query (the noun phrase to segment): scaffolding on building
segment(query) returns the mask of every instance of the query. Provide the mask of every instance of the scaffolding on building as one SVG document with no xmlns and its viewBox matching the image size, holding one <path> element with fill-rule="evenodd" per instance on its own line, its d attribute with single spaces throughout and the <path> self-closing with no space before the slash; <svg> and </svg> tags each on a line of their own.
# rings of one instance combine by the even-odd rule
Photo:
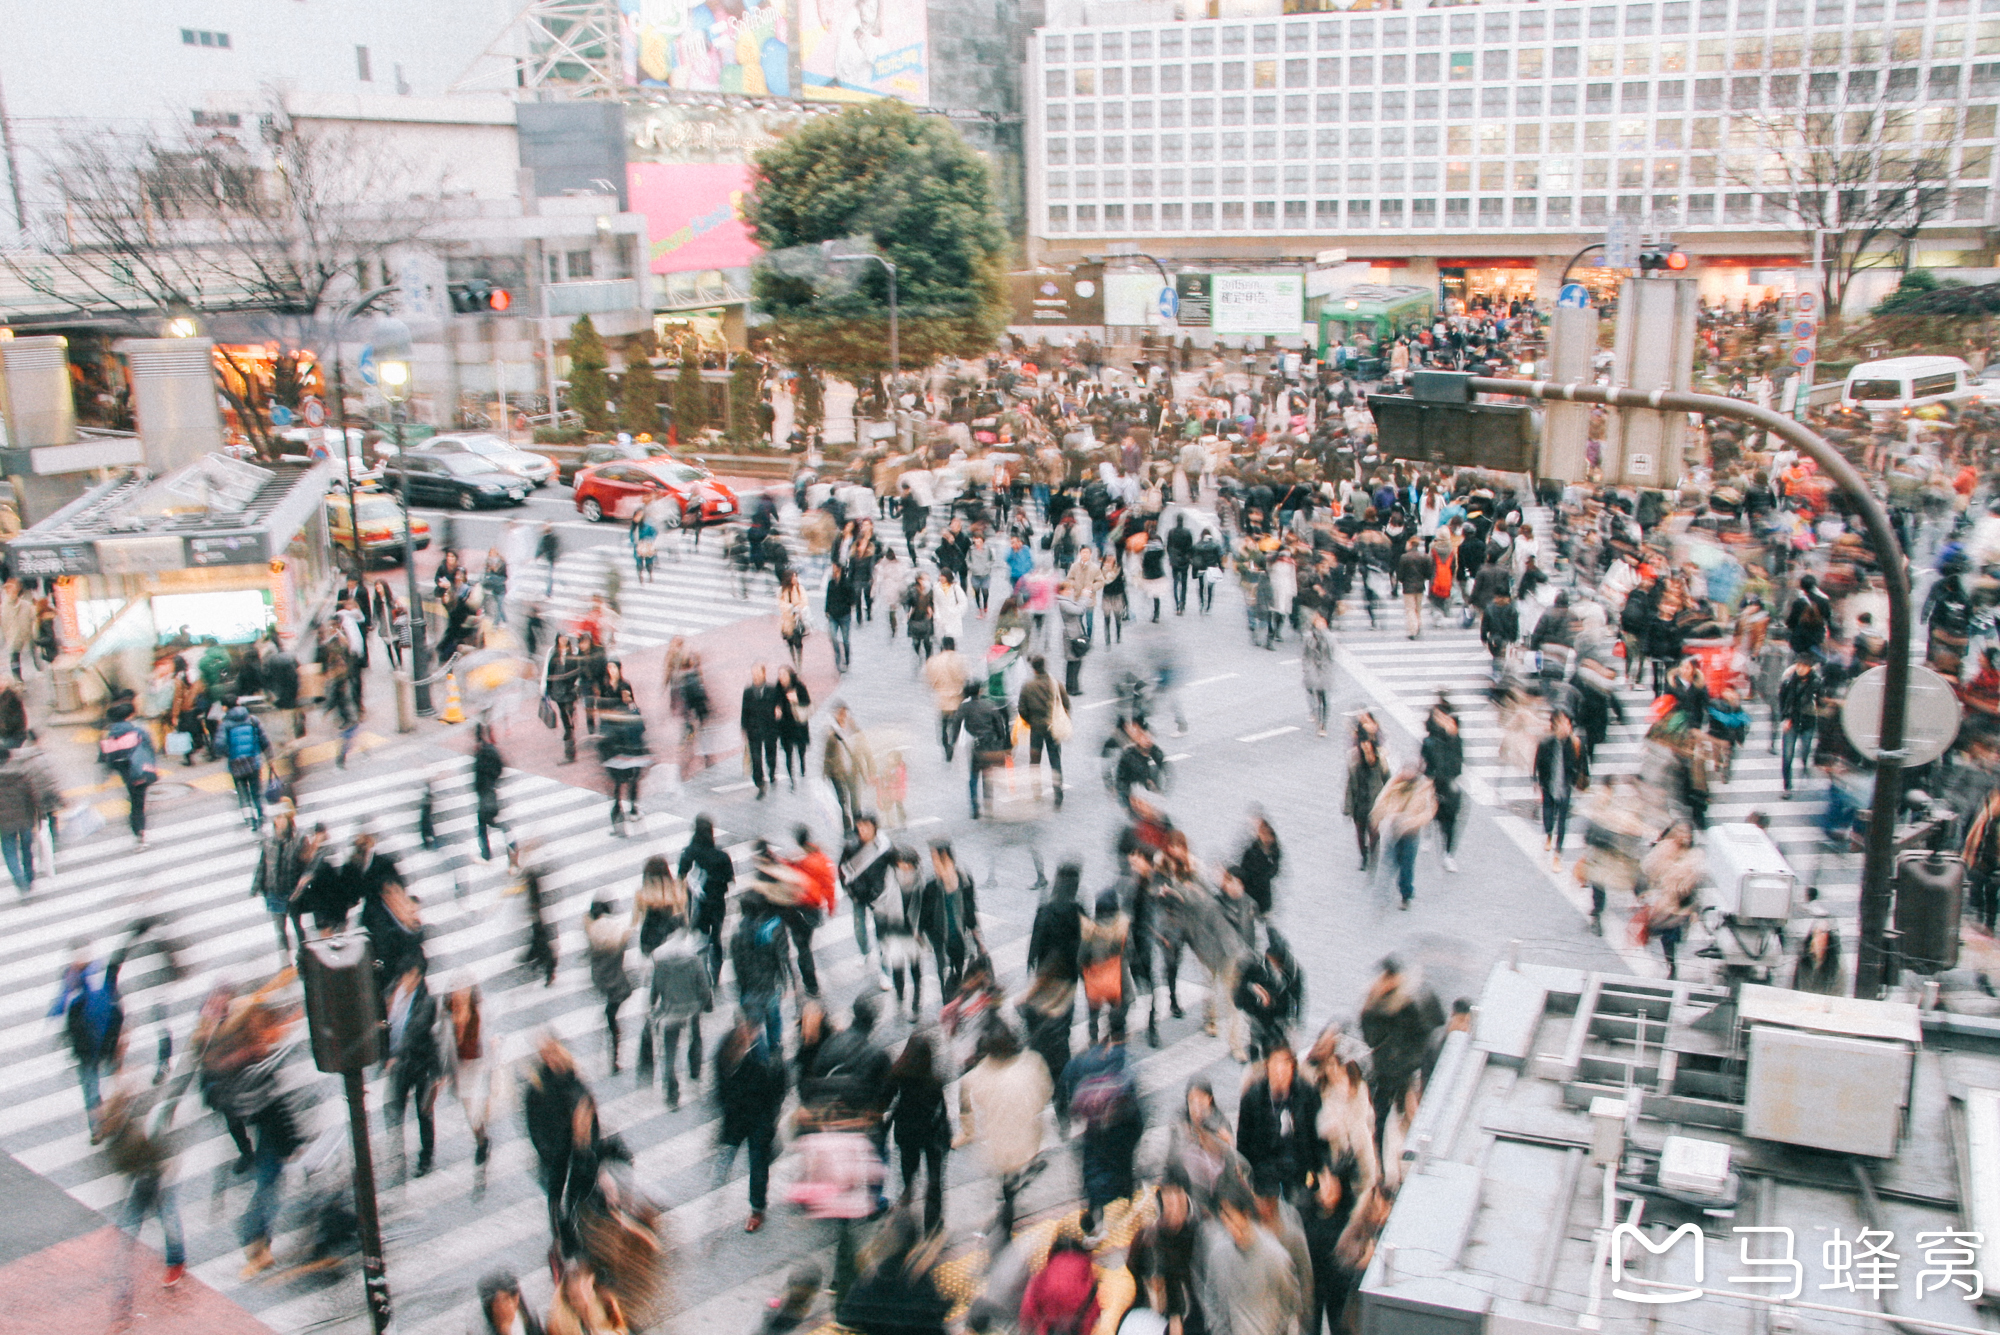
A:
<svg viewBox="0 0 2000 1335">
<path fill-rule="evenodd" d="M 616 98 L 625 92 L 621 39 L 621 21 L 616 0 L 530 0 L 449 88 L 454 93 L 507 89 L 526 99 L 558 89 L 571 98 Z"/>
</svg>

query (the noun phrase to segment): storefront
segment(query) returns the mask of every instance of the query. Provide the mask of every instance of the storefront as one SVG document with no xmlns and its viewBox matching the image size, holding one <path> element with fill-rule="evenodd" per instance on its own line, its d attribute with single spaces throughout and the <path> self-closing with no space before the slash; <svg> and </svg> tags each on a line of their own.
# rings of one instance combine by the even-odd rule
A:
<svg viewBox="0 0 2000 1335">
<path fill-rule="evenodd" d="M 282 428 L 292 425 L 299 415 L 290 405 L 304 405 L 309 399 L 326 403 L 326 381 L 316 353 L 309 349 L 287 348 L 276 342 L 248 343 L 216 342 L 214 349 L 215 372 L 226 401 L 223 414 L 229 439 L 241 441 L 250 435 L 241 422 L 239 404 L 257 405 L 273 427 Z"/>
<path fill-rule="evenodd" d="M 1478 258 L 1446 258 L 1437 260 L 1440 292 L 1446 313 L 1463 314 L 1469 309 L 1490 308 L 1515 300 L 1528 301 L 1535 297 L 1540 260 L 1535 257 L 1482 257 Z"/>
<path fill-rule="evenodd" d="M 8 543 L 14 571 L 24 578 L 52 578 L 63 655 L 58 667 L 85 669 L 132 684 L 144 679 L 156 647 L 180 635 L 241 646 L 274 629 L 286 638 L 299 635 L 323 611 L 339 575 L 331 559 L 322 502 L 333 473 L 325 464 L 252 464 L 214 454 L 158 480 L 131 474 L 93 489 Z"/>
</svg>

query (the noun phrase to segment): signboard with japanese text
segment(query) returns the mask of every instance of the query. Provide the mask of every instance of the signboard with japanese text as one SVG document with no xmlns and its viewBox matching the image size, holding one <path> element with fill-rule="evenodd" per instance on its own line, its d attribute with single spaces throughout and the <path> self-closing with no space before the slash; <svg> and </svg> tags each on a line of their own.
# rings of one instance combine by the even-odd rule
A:
<svg viewBox="0 0 2000 1335">
<path fill-rule="evenodd" d="M 1295 274 L 1215 274 L 1211 276 L 1211 326 L 1217 334 L 1267 335 L 1297 337 L 1301 326 L 1304 296 L 1302 275 Z"/>
</svg>

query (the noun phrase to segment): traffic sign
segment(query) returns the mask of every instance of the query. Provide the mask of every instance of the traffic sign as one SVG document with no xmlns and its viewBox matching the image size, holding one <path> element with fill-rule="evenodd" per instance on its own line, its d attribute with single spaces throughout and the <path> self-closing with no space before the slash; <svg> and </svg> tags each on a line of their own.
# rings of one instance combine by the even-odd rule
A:
<svg viewBox="0 0 2000 1335">
<path fill-rule="evenodd" d="M 379 384 L 379 375 L 374 348 L 371 343 L 363 348 L 357 361 L 357 373 L 365 384 L 372 386 Z"/>
<path fill-rule="evenodd" d="M 1791 358 L 1794 365 L 1801 367 L 1812 365 L 1816 359 L 1816 351 L 1814 347 L 1807 345 L 1802 345 L 1794 349 Z"/>
<path fill-rule="evenodd" d="M 1946 678 L 1926 667 L 1912 664 L 1906 706 L 1903 766 L 1910 767 L 1925 765 L 1941 756 L 1956 739 L 1962 718 L 1962 705 Z M 1879 665 L 1863 673 L 1849 685 L 1841 719 L 1850 742 L 1870 761 L 1879 759 L 1880 722 L 1888 667 Z"/>
<path fill-rule="evenodd" d="M 1816 336 L 1816 325 L 1811 320 L 1798 320 L 1793 323 L 1791 331 L 1795 338 L 1802 341 L 1813 340 Z"/>
<path fill-rule="evenodd" d="M 1794 298 L 1793 304 L 1795 312 L 1802 316 L 1814 314 L 1817 310 L 1818 298 L 1816 293 L 1809 291 L 1805 291 L 1797 294 Z"/>
<path fill-rule="evenodd" d="M 1568 309 L 1589 309 L 1591 305 L 1590 293 L 1587 287 L 1578 283 L 1569 283 L 1562 286 L 1557 299 L 1557 308 Z"/>
<path fill-rule="evenodd" d="M 1605 246 L 1605 264 L 1612 268 L 1633 268 L 1637 261 L 1638 245 L 1636 231 L 1630 219 L 1620 216 L 1611 219 L 1607 230 Z"/>
<path fill-rule="evenodd" d="M 1157 300 L 1158 308 L 1162 318 L 1171 321 L 1177 319 L 1179 310 L 1179 298 L 1175 289 L 1170 286 L 1161 288 Z"/>
<path fill-rule="evenodd" d="M 1778 320 L 1776 331 L 1779 335 L 1791 335 L 1794 331 L 1794 320 L 1787 318 Z"/>
<path fill-rule="evenodd" d="M 274 428 L 282 428 L 291 426 L 294 420 L 293 410 L 286 405 L 278 403 L 273 403 L 270 408 L 269 413 L 271 424 Z"/>
<path fill-rule="evenodd" d="M 326 420 L 326 412 L 324 402 L 318 396 L 306 396 L 302 401 L 302 414 L 308 426 L 316 428 L 323 426 Z"/>
</svg>

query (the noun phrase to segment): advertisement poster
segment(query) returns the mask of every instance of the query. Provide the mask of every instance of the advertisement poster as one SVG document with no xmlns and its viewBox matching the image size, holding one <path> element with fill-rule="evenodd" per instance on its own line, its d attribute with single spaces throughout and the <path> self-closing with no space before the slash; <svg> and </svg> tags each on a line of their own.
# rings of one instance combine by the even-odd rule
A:
<svg viewBox="0 0 2000 1335">
<path fill-rule="evenodd" d="M 655 274 L 733 268 L 751 264 L 759 253 L 742 218 L 743 204 L 753 187 L 753 168 L 740 164 L 677 164 L 637 163 L 627 165 L 630 209 L 648 219 L 648 269 Z"/>
<path fill-rule="evenodd" d="M 788 33 L 783 0 L 620 0 L 626 82 L 636 86 L 668 87 L 678 90 L 790 97 Z"/>
<path fill-rule="evenodd" d="M 1215 274 L 1211 276 L 1211 328 L 1218 334 L 1275 335 L 1295 338 L 1300 332 L 1303 306 L 1303 276 L 1295 274 Z"/>
<path fill-rule="evenodd" d="M 1081 265 L 1065 273 L 1019 273 L 1008 275 L 1013 308 L 1011 323 L 1016 326 L 1048 325 L 1055 326 L 1099 326 L 1106 323 L 1102 265 Z"/>
<path fill-rule="evenodd" d="M 882 95 L 919 105 L 929 101 L 927 54 L 927 5 L 924 0 L 799 0 L 803 97 L 834 100 L 865 100 Z"/>
<path fill-rule="evenodd" d="M 1175 285 L 1178 299 L 1178 322 L 1180 326 L 1194 328 L 1209 327 L 1211 319 L 1211 298 L 1210 275 L 1203 273 L 1182 273 L 1177 276 Z"/>
<path fill-rule="evenodd" d="M 1150 327 L 1159 322 L 1159 300 L 1162 284 L 1158 273 L 1150 272 L 1123 272 L 1107 274 L 1104 282 L 1105 324 L 1109 326 Z"/>
</svg>

